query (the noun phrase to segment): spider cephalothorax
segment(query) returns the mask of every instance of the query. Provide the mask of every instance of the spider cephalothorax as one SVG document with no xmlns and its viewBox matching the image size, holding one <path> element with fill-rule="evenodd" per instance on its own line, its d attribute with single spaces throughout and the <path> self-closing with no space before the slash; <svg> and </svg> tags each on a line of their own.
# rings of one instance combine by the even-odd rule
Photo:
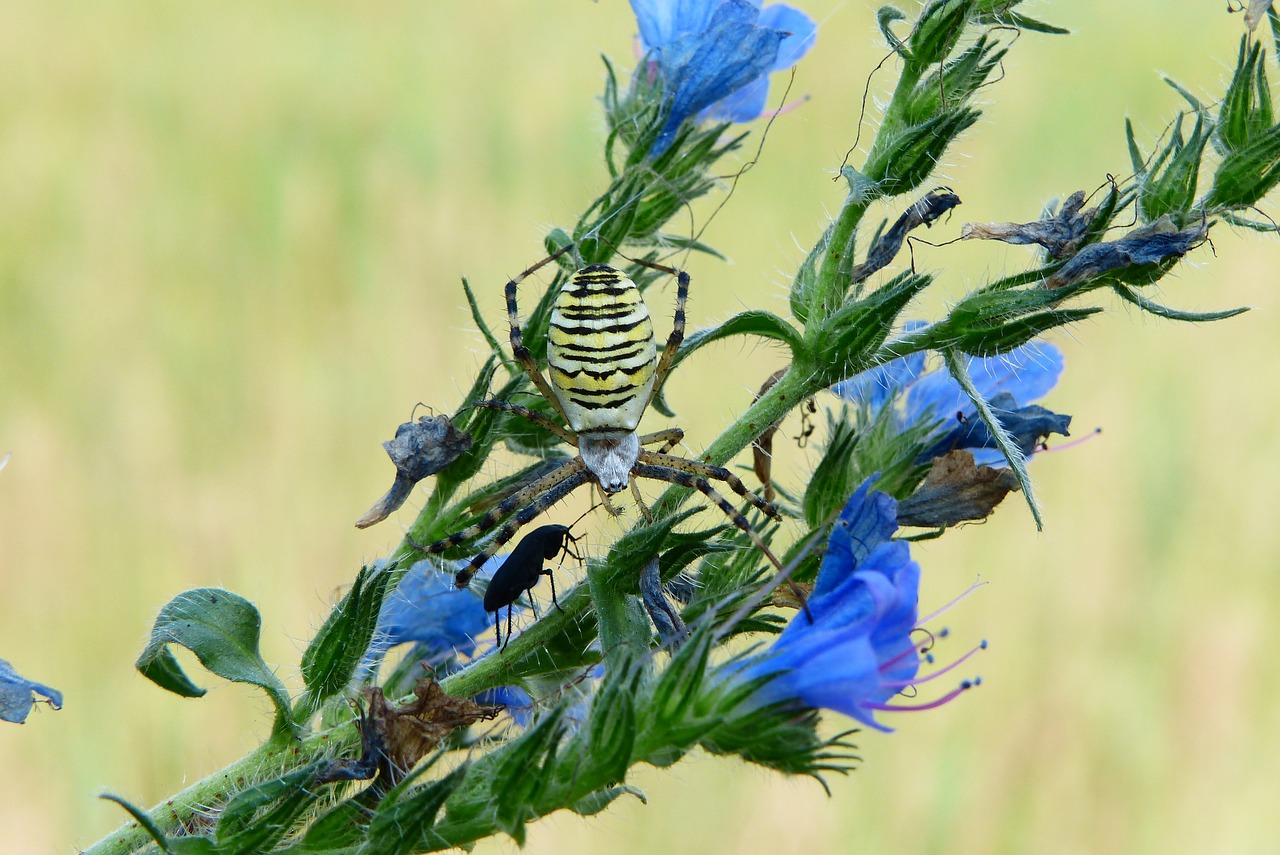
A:
<svg viewBox="0 0 1280 855">
<path fill-rule="evenodd" d="M 711 485 L 710 479 L 722 481 L 768 516 L 778 518 L 777 508 L 752 494 L 738 478 L 725 468 L 669 454 L 684 435 L 678 427 L 642 436 L 636 432 L 641 417 L 670 370 L 683 338 L 690 277 L 685 272 L 647 262 L 640 263 L 677 277 L 677 293 L 673 329 L 659 358 L 655 344 L 652 321 L 638 286 L 620 270 L 601 263 L 584 266 L 567 279 L 556 296 L 550 319 L 547 351 L 549 380 L 544 376 L 525 345 L 518 312 L 517 287 L 523 279 L 568 250 L 568 246 L 510 280 L 505 287 L 513 354 L 541 395 L 561 414 L 568 428 L 535 411 L 504 401 L 483 401 L 476 406 L 505 411 L 530 420 L 577 448 L 576 456 L 499 503 L 473 525 L 421 549 L 429 553 L 441 553 L 502 525 L 490 544 L 456 575 L 457 586 L 465 587 L 477 569 L 522 527 L 579 486 L 594 482 L 607 497 L 631 486 L 639 503 L 635 478 L 648 478 L 697 489 L 713 501 L 777 565 L 777 561 L 742 514 Z M 658 452 L 644 447 L 659 444 Z"/>
</svg>

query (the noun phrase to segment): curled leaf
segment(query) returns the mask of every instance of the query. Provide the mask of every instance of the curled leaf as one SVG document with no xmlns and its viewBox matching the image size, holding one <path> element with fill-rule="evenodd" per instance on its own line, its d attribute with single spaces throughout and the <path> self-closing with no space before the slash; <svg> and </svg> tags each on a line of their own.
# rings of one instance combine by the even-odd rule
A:
<svg viewBox="0 0 1280 855">
<path fill-rule="evenodd" d="M 163 688 L 185 697 L 200 697 L 207 691 L 193 683 L 184 672 L 168 646 L 176 643 L 191 650 L 208 670 L 228 680 L 256 685 L 265 690 L 277 709 L 275 731 L 286 729 L 291 708 L 287 690 L 281 681 L 268 667 L 259 653 L 261 618 L 255 606 L 239 595 L 218 588 L 201 588 L 187 591 L 177 596 L 162 608 L 153 628 L 151 638 L 135 666 L 142 674 Z"/>
</svg>

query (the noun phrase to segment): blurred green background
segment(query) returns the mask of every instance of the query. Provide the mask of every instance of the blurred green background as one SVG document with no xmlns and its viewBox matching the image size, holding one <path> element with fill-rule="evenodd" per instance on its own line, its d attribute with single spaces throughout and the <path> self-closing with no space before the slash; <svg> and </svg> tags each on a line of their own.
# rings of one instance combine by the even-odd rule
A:
<svg viewBox="0 0 1280 855">
<path fill-rule="evenodd" d="M 501 330 L 501 283 L 542 255 L 540 238 L 551 225 L 568 226 L 603 185 L 600 53 L 630 68 L 634 23 L 624 2 L 353 3 L 89 4 L 48 0 L 7 6 L 0 34 L 0 451 L 14 454 L 0 478 L 0 659 L 66 693 L 66 709 L 0 728 L 0 840 L 6 852 L 65 852 L 91 843 L 124 817 L 95 795 L 107 789 L 147 806 L 252 749 L 271 717 L 261 693 L 208 678 L 208 697 L 183 701 L 136 676 L 132 666 L 159 606 L 188 586 L 222 585 L 248 596 L 263 610 L 263 654 L 295 688 L 300 650 L 359 564 L 391 549 L 412 510 L 363 533 L 351 524 L 389 484 L 392 469 L 379 446 L 419 401 L 450 412 L 483 356 L 457 284 L 467 274 Z M 1280 240 L 1215 228 L 1212 241 L 1164 282 L 1159 298 L 1201 310 L 1250 303 L 1257 312 L 1198 328 L 1157 321 L 1124 306 L 1056 337 L 1069 367 L 1050 403 L 1103 436 L 1033 466 L 1048 524 L 1039 535 L 1016 496 L 990 521 L 918 548 L 926 613 L 980 578 L 990 583 L 947 614 L 957 652 L 985 636 L 993 645 L 975 664 L 984 686 L 936 712 L 896 716 L 894 734 L 861 734 L 863 767 L 831 789 L 705 756 L 635 776 L 650 802 L 623 801 L 594 821 L 560 813 L 531 827 L 528 852 L 881 852 L 1272 852 L 1280 835 L 1280 675 L 1270 645 L 1280 621 L 1280 557 L 1276 292 Z M 1022 35 L 986 100 L 986 115 L 937 173 L 965 204 L 927 237 L 954 238 L 963 222 L 1034 219 L 1045 201 L 1129 172 L 1122 125 L 1127 114 L 1148 146 L 1183 101 L 1159 79 L 1165 72 L 1207 100 L 1222 93 L 1243 23 L 1219 2 L 1076 0 L 1032 9 L 1077 33 L 1069 39 Z M 792 89 L 812 100 L 773 125 L 763 157 L 704 236 L 732 260 L 692 259 L 691 328 L 749 305 L 784 310 L 788 277 L 842 198 L 831 176 L 851 142 L 866 78 L 884 54 L 869 3 L 808 0 L 822 30 Z M 782 357 L 774 349 L 728 343 L 687 362 L 669 392 L 693 452 L 710 442 Z M 933 315 L 968 287 L 1028 263 L 1026 249 L 970 244 L 916 250 L 917 267 L 946 273 L 915 315 Z M 778 468 L 794 484 L 813 461 L 792 450 Z M 668 317 L 668 288 L 651 296 L 655 316 Z M 894 80 L 886 69 L 872 83 L 873 98 Z"/>
</svg>

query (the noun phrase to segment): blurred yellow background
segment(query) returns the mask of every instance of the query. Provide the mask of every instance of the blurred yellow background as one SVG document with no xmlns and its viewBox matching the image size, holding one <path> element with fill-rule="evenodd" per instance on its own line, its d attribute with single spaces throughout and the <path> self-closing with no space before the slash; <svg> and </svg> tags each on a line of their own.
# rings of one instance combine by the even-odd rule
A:
<svg viewBox="0 0 1280 855">
<path fill-rule="evenodd" d="M 162 692 L 132 670 L 158 607 L 187 587 L 222 585 L 255 600 L 264 615 L 263 654 L 295 688 L 300 650 L 361 562 L 387 553 L 413 509 L 363 533 L 351 524 L 389 484 L 392 468 L 379 446 L 419 401 L 450 412 L 483 356 L 457 282 L 467 274 L 502 331 L 501 283 L 537 258 L 548 226 L 568 226 L 603 185 L 600 53 L 629 70 L 634 23 L 624 2 L 353 3 L 88 4 L 49 0 L 7 6 L 0 34 L 0 452 L 14 455 L 0 477 L 0 658 L 67 695 L 61 713 L 38 708 L 25 726 L 0 725 L 0 846 L 7 852 L 66 852 L 91 843 L 124 819 L 104 789 L 147 806 L 249 751 L 266 734 L 271 714 L 261 693 L 195 672 L 211 692 L 196 702 Z M 1280 674 L 1271 645 L 1280 617 L 1277 267 L 1280 241 L 1223 227 L 1163 284 L 1159 298 L 1184 308 L 1258 307 L 1241 318 L 1200 328 L 1157 321 L 1125 306 L 1053 338 L 1067 354 L 1068 372 L 1048 403 L 1103 436 L 1033 465 L 1048 524 L 1039 535 L 1016 496 L 989 522 L 918 547 L 926 613 L 980 578 L 990 583 L 946 615 L 956 652 L 985 637 L 981 688 L 936 712 L 894 717 L 895 734 L 861 734 L 862 769 L 821 787 L 706 756 L 635 776 L 650 802 L 623 801 L 595 820 L 559 813 L 531 827 L 528 852 L 581 852 L 1273 852 L 1280 836 Z M 1159 80 L 1165 72 L 1207 100 L 1222 93 L 1243 24 L 1219 2 L 1078 0 L 1032 7 L 1075 37 L 1021 36 L 1006 63 L 1006 78 L 983 93 L 987 113 L 937 173 L 965 202 L 927 237 L 953 238 L 964 221 L 1031 220 L 1045 201 L 1129 172 L 1122 120 L 1130 115 L 1147 149 L 1183 100 Z M 792 89 L 812 100 L 773 125 L 763 157 L 704 237 L 732 260 L 692 259 L 691 328 L 751 305 L 784 311 L 788 278 L 842 197 L 830 178 L 852 140 L 866 77 L 883 55 L 871 4 L 808 0 L 821 32 Z M 738 341 L 703 352 L 677 373 L 669 396 L 694 452 L 713 439 L 782 355 Z M 1022 248 L 970 244 L 916 250 L 917 267 L 946 273 L 914 315 L 934 315 L 968 287 L 1029 262 Z M 670 288 L 649 298 L 664 335 Z M 792 451 L 781 474 L 796 484 L 807 461 Z M 873 95 L 893 82 L 888 69 L 874 79 Z M 477 851 L 512 851 L 505 839 Z"/>
</svg>

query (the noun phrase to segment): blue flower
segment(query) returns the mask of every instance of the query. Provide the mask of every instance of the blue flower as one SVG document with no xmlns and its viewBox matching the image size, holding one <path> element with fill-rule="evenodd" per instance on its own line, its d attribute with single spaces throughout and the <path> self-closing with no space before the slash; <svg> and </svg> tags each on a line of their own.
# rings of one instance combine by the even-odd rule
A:
<svg viewBox="0 0 1280 855">
<path fill-rule="evenodd" d="M 25 679 L 15 671 L 7 661 L 0 659 L 0 720 L 20 724 L 25 721 L 36 699 L 33 694 L 40 696 L 54 709 L 60 709 L 62 705 L 62 694 L 57 690 L 39 683 Z M 0 459 L 0 467 L 6 461 Z"/>
<path fill-rule="evenodd" d="M 750 699 L 752 706 L 793 705 L 836 710 L 878 730 L 891 730 L 874 718 L 877 711 L 931 708 L 947 702 L 974 684 L 967 682 L 935 701 L 916 707 L 888 705 L 890 698 L 930 678 L 918 678 L 922 658 L 915 641 L 920 570 L 906 543 L 889 539 L 896 530 L 896 502 L 887 494 L 870 490 L 870 478 L 852 496 L 835 523 L 808 607 L 812 620 L 801 610 L 766 652 L 735 672 L 732 679 L 748 681 L 771 676 Z"/>
<path fill-rule="evenodd" d="M 680 126 L 689 118 L 745 122 L 759 117 L 766 106 L 769 73 L 791 67 L 810 49 L 816 37 L 816 25 L 806 13 L 782 3 L 760 10 L 760 0 L 631 0 L 645 52 L 655 59 L 669 100 L 667 119 L 649 155 L 657 156 L 670 147 Z"/>
<path fill-rule="evenodd" d="M 897 359 L 834 385 L 831 391 L 850 400 L 863 403 L 874 411 L 901 401 L 898 418 L 901 428 L 931 421 L 939 425 L 934 441 L 920 459 L 926 461 L 957 448 L 972 450 L 979 465 L 994 465 L 1004 461 L 985 423 L 978 418 L 973 402 L 946 370 L 924 371 L 924 353 L 916 353 Z M 972 381 L 1006 431 L 1010 433 L 1025 457 L 1034 453 L 1042 439 L 1054 433 L 1066 436 L 1072 418 L 1029 403 L 1045 396 L 1056 384 L 1065 365 L 1061 350 L 1050 344 L 1033 342 L 996 357 L 968 357 L 968 370 Z M 913 321 L 904 327 L 908 332 L 924 325 Z"/>
<path fill-rule="evenodd" d="M 431 670 L 458 657 L 470 655 L 476 648 L 476 639 L 493 623 L 490 614 L 484 610 L 482 600 L 468 589 L 455 589 L 452 578 L 429 560 L 421 560 L 413 565 L 384 601 L 370 647 L 361 666 L 362 673 L 376 666 L 388 650 L 403 643 L 418 642 L 414 654 Z M 501 559 L 490 559 L 479 573 L 490 573 L 501 563 Z"/>
</svg>

